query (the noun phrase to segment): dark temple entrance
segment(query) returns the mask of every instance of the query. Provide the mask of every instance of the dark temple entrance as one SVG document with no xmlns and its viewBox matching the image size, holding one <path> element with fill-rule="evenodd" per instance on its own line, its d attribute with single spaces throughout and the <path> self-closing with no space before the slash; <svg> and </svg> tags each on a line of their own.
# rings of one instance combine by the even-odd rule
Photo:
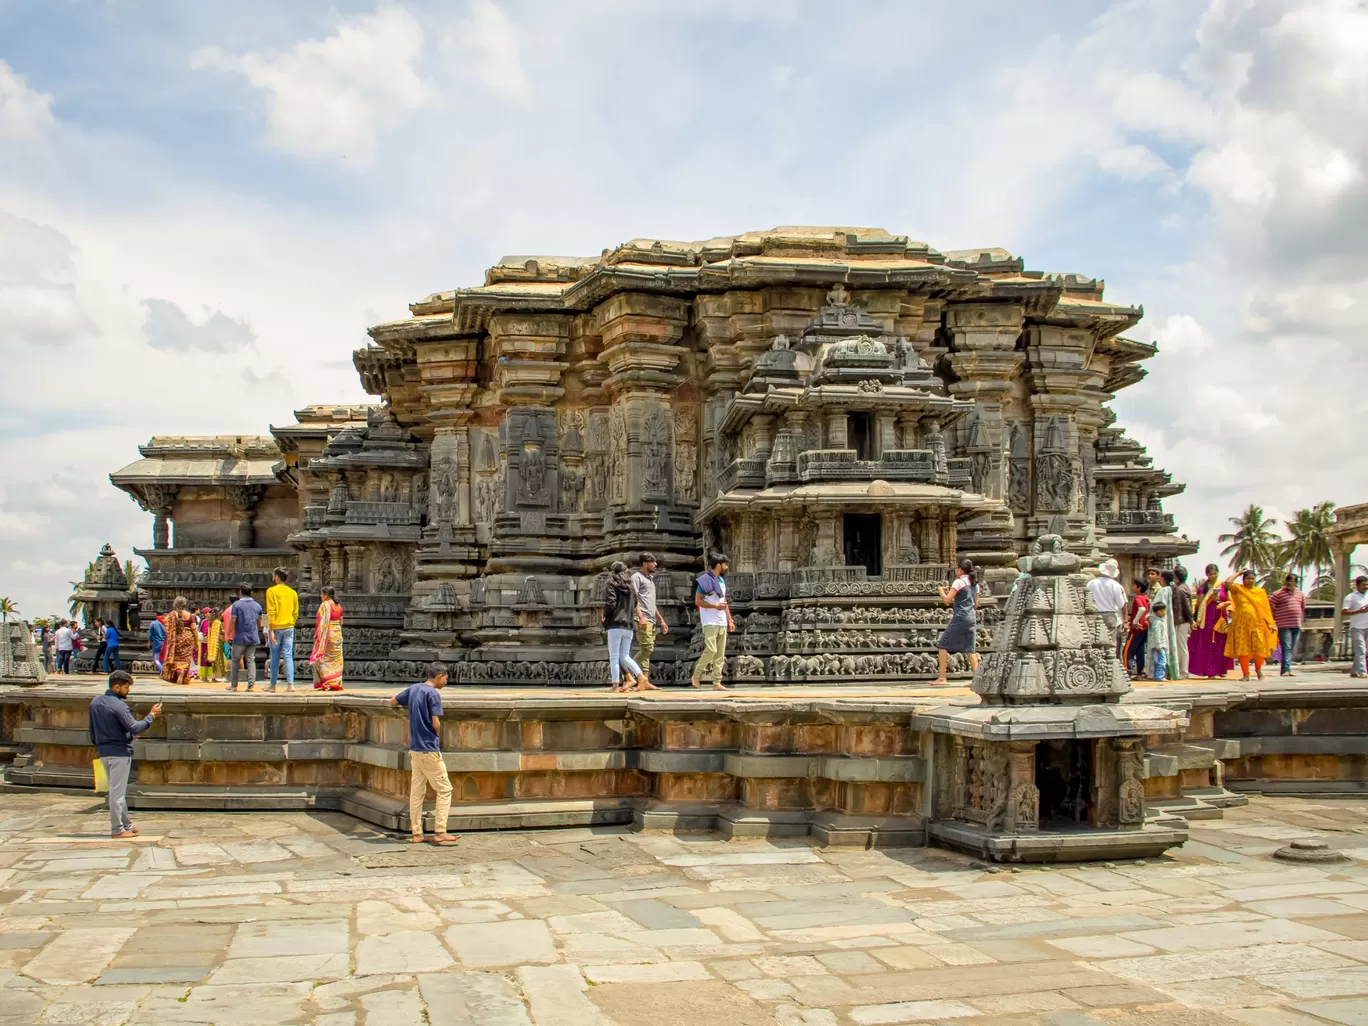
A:
<svg viewBox="0 0 1368 1026">
<path fill-rule="evenodd" d="M 844 514 L 843 519 L 845 565 L 850 566 L 864 566 L 869 576 L 880 576 L 882 569 L 881 555 L 882 523 L 881 514 Z"/>
<path fill-rule="evenodd" d="M 868 412 L 855 412 L 849 414 L 847 420 L 847 446 L 856 452 L 856 459 L 863 461 L 874 460 L 873 445 L 873 415 Z"/>
<path fill-rule="evenodd" d="M 1089 822 L 1092 800 L 1092 739 L 1051 739 L 1041 741 L 1035 748 L 1035 782 L 1039 792 L 1039 820 L 1041 826 L 1086 826 Z"/>
</svg>

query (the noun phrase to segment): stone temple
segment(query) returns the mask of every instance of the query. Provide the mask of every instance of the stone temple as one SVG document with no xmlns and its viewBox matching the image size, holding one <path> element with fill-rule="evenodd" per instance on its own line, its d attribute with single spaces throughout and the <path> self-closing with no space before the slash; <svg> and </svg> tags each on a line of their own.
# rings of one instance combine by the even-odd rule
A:
<svg viewBox="0 0 1368 1026">
<path fill-rule="evenodd" d="M 139 459 L 110 477 L 155 518 L 138 600 L 145 617 L 183 593 L 195 605 L 221 605 L 240 579 L 266 585 L 272 565 L 293 567 L 308 616 L 321 586 L 334 585 L 346 609 L 348 677 L 408 681 L 434 656 L 450 663 L 460 684 L 593 685 L 608 679 L 598 616 L 606 566 L 648 550 L 659 558 L 658 593 L 672 632 L 657 642 L 652 679 L 683 683 L 699 646 L 689 586 L 706 550 L 727 552 L 738 631 L 729 644 L 728 677 L 742 685 L 875 682 L 935 676 L 935 641 L 949 613 L 935 595 L 957 557 L 972 557 L 992 593 L 982 613 L 985 649 L 1020 556 L 1048 534 L 1088 561 L 1115 555 L 1127 576 L 1196 551 L 1161 505 L 1180 490 L 1114 422 L 1110 398 L 1139 379 L 1155 347 L 1123 337 L 1143 311 L 1106 302 L 1101 280 L 1026 270 L 1022 260 L 1000 249 L 943 252 L 880 229 L 787 227 L 692 243 L 637 239 L 592 257 L 506 256 L 474 287 L 433 294 L 411 305 L 409 318 L 375 326 L 353 361 L 375 406 L 311 405 L 265 436 L 153 437 Z M 307 626 L 295 643 L 301 659 L 311 643 Z"/>
</svg>

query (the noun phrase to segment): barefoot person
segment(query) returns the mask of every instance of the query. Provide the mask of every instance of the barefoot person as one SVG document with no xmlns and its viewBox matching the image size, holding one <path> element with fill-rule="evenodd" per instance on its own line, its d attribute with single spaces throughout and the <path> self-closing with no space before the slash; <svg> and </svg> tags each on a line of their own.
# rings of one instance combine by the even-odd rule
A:
<svg viewBox="0 0 1368 1026">
<path fill-rule="evenodd" d="M 735 631 L 735 623 L 730 612 L 725 581 L 728 564 L 727 556 L 719 553 L 711 557 L 709 570 L 697 578 L 695 584 L 695 605 L 699 612 L 704 648 L 691 674 L 691 686 L 700 688 L 704 679 L 711 680 L 715 690 L 728 690 L 721 682 L 725 661 L 727 634 Z"/>
<path fill-rule="evenodd" d="M 126 701 L 134 679 L 128 671 L 117 670 L 108 677 L 108 691 L 92 700 L 89 710 L 89 737 L 103 765 L 109 784 L 108 801 L 112 838 L 131 838 L 140 832 L 130 821 L 127 810 L 126 796 L 133 756 L 133 738 L 147 730 L 161 711 L 161 703 L 154 704 L 144 719 L 135 721 Z"/>
<path fill-rule="evenodd" d="M 1244 681 L 1250 680 L 1250 662 L 1258 679 L 1263 680 L 1262 666 L 1278 642 L 1277 630 L 1267 593 L 1257 585 L 1257 578 L 1253 569 L 1246 569 L 1243 573 L 1233 575 L 1226 580 L 1225 586 L 1231 602 L 1231 622 L 1226 638 L 1225 655 L 1239 663 Z"/>
<path fill-rule="evenodd" d="M 955 569 L 955 579 L 949 587 L 941 586 L 939 592 L 942 603 L 953 608 L 951 618 L 938 642 L 939 676 L 932 684 L 947 684 L 948 656 L 952 653 L 966 653 L 972 671 L 977 671 L 978 659 L 976 651 L 976 613 L 978 593 L 973 562 L 967 558 L 961 558 Z"/>
<path fill-rule="evenodd" d="M 423 806 L 429 784 L 434 791 L 436 797 L 434 843 L 443 844 L 456 840 L 447 830 L 452 787 L 442 756 L 440 742 L 440 717 L 443 711 L 440 689 L 447 684 L 448 670 L 444 663 L 434 662 L 428 666 L 426 681 L 412 685 L 388 701 L 391 707 L 404 707 L 408 710 L 410 736 L 409 753 L 411 780 L 409 809 L 410 816 L 411 844 L 424 841 Z"/>
<path fill-rule="evenodd" d="M 605 594 L 601 619 L 607 630 L 610 692 L 632 691 L 634 683 L 637 690 L 656 689 L 649 682 L 639 666 L 629 653 L 636 618 L 637 598 L 625 562 L 615 560 L 610 569 L 611 574 Z M 624 668 L 627 675 L 626 681 L 621 679 Z"/>
</svg>

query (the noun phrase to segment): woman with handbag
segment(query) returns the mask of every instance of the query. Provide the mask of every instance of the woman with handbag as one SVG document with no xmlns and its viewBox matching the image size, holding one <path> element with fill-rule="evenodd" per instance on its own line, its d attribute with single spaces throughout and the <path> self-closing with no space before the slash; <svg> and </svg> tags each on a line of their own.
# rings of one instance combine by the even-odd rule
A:
<svg viewBox="0 0 1368 1026">
<path fill-rule="evenodd" d="M 1229 602 L 1228 592 L 1219 582 L 1219 566 L 1210 563 L 1205 569 L 1205 578 L 1196 591 L 1197 604 L 1192 631 L 1188 639 L 1189 677 L 1224 678 L 1234 665 L 1233 660 L 1225 655 Z"/>
</svg>

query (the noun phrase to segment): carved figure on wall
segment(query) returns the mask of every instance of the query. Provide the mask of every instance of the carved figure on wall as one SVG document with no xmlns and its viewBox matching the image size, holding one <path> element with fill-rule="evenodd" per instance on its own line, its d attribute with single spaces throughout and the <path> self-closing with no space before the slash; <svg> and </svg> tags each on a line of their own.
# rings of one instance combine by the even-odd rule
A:
<svg viewBox="0 0 1368 1026">
<path fill-rule="evenodd" d="M 500 507 L 499 496 L 500 483 L 498 475 L 488 474 L 481 474 L 477 489 L 477 505 L 476 518 L 478 522 L 492 524 Z"/>
<path fill-rule="evenodd" d="M 626 481 L 627 433 L 625 419 L 622 409 L 618 406 L 614 406 L 611 411 L 610 420 L 611 428 L 608 474 L 611 502 L 617 504 L 626 502 Z"/>
<path fill-rule="evenodd" d="M 450 525 L 455 521 L 458 481 L 457 461 L 448 456 L 437 460 L 433 466 L 432 475 L 434 502 L 434 512 L 437 523 L 444 525 Z"/>
<path fill-rule="evenodd" d="M 391 503 L 399 501 L 399 489 L 397 481 L 394 475 L 390 473 L 386 473 L 382 475 L 380 485 L 380 495 L 381 501 Z"/>
<path fill-rule="evenodd" d="M 541 438 L 535 434 L 524 439 L 524 446 L 519 465 L 520 502 L 530 505 L 545 505 L 549 504 L 546 460 Z"/>
<path fill-rule="evenodd" d="M 1008 484 L 1008 503 L 1014 510 L 1027 511 L 1030 505 L 1030 460 L 1025 428 L 1019 423 L 1012 426 L 1010 433 Z"/>
<path fill-rule="evenodd" d="M 647 413 L 643 434 L 644 478 L 644 496 L 661 499 L 668 498 L 669 479 L 668 474 L 671 443 L 670 434 L 670 423 L 664 408 L 654 407 Z"/>
<path fill-rule="evenodd" d="M 490 433 L 484 433 L 481 449 L 481 469 L 491 471 L 498 470 L 499 458 Z"/>
<path fill-rule="evenodd" d="M 426 511 L 428 502 L 428 478 L 426 473 L 420 473 L 414 476 L 412 484 L 413 506 L 421 512 Z"/>
<path fill-rule="evenodd" d="M 676 500 L 680 502 L 697 502 L 697 453 L 695 445 L 690 443 L 684 444 L 677 444 L 674 471 Z"/>
<path fill-rule="evenodd" d="M 1074 507 L 1075 481 L 1073 462 L 1067 454 L 1058 452 L 1046 452 L 1036 456 L 1035 467 L 1036 489 L 1036 512 L 1045 511 L 1067 513 L 1072 512 Z"/>
<path fill-rule="evenodd" d="M 376 573 L 375 592 L 383 594 L 394 594 L 401 591 L 401 579 L 394 559 L 389 556 L 379 562 Z"/>
<path fill-rule="evenodd" d="M 560 512 L 573 513 L 581 512 L 583 508 L 582 501 L 585 489 L 585 475 L 582 469 L 563 461 L 561 467 L 559 480 L 560 486 Z"/>
</svg>

